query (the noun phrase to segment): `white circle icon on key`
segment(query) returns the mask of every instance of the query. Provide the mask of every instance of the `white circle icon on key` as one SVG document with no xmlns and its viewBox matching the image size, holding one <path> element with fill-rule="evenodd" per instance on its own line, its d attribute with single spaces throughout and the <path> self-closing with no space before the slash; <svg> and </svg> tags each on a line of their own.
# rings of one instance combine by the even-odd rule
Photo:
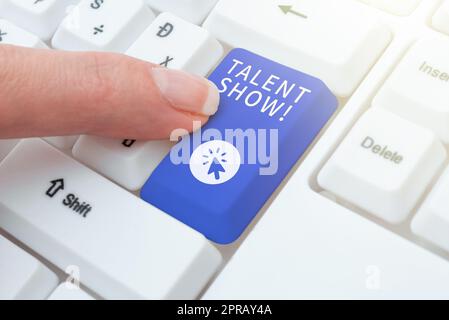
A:
<svg viewBox="0 0 449 320">
<path fill-rule="evenodd" d="M 211 185 L 217 185 L 227 182 L 235 176 L 239 170 L 241 163 L 241 157 L 239 151 L 230 143 L 220 140 L 214 140 L 202 144 L 193 152 L 190 161 L 190 171 L 196 179 L 203 183 Z"/>
</svg>

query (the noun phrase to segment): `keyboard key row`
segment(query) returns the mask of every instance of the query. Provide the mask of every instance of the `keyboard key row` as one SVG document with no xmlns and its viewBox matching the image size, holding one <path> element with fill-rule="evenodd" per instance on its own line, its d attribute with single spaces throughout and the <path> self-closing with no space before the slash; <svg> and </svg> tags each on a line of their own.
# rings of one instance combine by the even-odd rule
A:
<svg viewBox="0 0 449 320">
<path fill-rule="evenodd" d="M 217 269 L 221 261 L 220 253 L 206 241 L 204 237 L 86 168 L 40 139 L 28 139 L 21 142 L 0 165 L 0 224 L 6 231 L 63 270 L 70 266 L 78 266 L 81 276 L 80 282 L 104 298 L 129 298 L 144 299 L 194 298 Z"/>
<path fill-rule="evenodd" d="M 0 5 L 0 17 L 8 20 L 30 32 L 45 41 L 50 40 L 65 17 L 61 33 L 74 39 L 78 39 L 84 46 L 96 46 L 105 47 L 104 50 L 113 50 L 105 42 L 112 41 L 118 33 L 125 36 L 125 40 L 129 40 L 131 30 L 133 34 L 144 21 L 145 14 L 148 19 L 149 10 L 144 9 L 146 4 L 161 12 L 170 12 L 194 24 L 201 24 L 218 0 L 180 0 L 170 1 L 152 0 L 112 1 L 112 5 L 103 0 L 84 0 L 81 4 L 79 0 L 41 0 L 37 1 L 9 0 L 1 0 Z M 56 45 L 65 49 L 69 40 L 63 41 L 58 34 Z M 115 21 L 123 21 L 127 19 L 127 12 L 134 16 L 126 22 L 126 27 L 120 24 L 116 26 Z M 102 37 L 91 37 L 94 35 L 102 35 Z M 75 49 L 82 50 L 82 48 L 74 48 Z"/>
</svg>

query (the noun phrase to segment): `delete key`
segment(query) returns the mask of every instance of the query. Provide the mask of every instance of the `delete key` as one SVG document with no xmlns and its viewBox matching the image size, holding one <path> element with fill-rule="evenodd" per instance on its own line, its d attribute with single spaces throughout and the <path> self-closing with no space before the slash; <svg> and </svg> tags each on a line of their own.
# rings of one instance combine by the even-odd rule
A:
<svg viewBox="0 0 449 320">
<path fill-rule="evenodd" d="M 190 135 L 184 136 L 148 179 L 141 192 L 142 199 L 152 204 L 203 234 L 212 241 L 221 244 L 228 244 L 236 241 L 295 164 L 302 156 L 336 110 L 339 102 L 322 81 L 313 77 L 242 49 L 233 49 L 211 75 L 209 79 L 217 85 L 221 96 L 219 111 L 203 128 Z"/>
</svg>

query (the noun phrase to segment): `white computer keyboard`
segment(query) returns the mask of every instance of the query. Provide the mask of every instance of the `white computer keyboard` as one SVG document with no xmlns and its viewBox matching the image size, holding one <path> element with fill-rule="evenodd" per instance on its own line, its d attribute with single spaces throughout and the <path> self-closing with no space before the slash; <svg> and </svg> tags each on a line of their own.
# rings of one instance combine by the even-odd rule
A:
<svg viewBox="0 0 449 320">
<path fill-rule="evenodd" d="M 126 0 L 0 0 L 0 42 L 30 47 L 69 50 L 113 51 L 205 76 L 210 73 L 231 48 L 243 48 L 321 79 L 339 99 L 339 110 L 241 237 L 231 245 L 216 245 L 193 229 L 140 199 L 137 193 L 173 145 L 165 141 L 148 142 L 85 136 L 0 141 L 0 299 L 163 299 L 404 298 L 449 298 L 449 177 L 447 145 L 449 141 L 449 0 Z"/>
</svg>

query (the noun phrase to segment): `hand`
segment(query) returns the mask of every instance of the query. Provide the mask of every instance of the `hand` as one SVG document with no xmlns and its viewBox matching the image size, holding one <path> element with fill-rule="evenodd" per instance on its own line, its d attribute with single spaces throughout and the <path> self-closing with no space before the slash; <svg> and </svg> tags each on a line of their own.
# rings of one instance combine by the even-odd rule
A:
<svg viewBox="0 0 449 320">
<path fill-rule="evenodd" d="M 8 45 L 0 45 L 0 53 L 3 63 L 0 69 L 0 139 L 13 138 L 57 136 L 87 134 L 119 138 L 147 140 L 167 138 L 174 129 L 182 128 L 192 131 L 192 121 L 200 121 L 204 124 L 217 109 L 219 98 L 218 89 L 208 80 L 179 71 L 175 71 L 119 54 L 88 52 L 84 53 L 22 48 Z"/>
</svg>

